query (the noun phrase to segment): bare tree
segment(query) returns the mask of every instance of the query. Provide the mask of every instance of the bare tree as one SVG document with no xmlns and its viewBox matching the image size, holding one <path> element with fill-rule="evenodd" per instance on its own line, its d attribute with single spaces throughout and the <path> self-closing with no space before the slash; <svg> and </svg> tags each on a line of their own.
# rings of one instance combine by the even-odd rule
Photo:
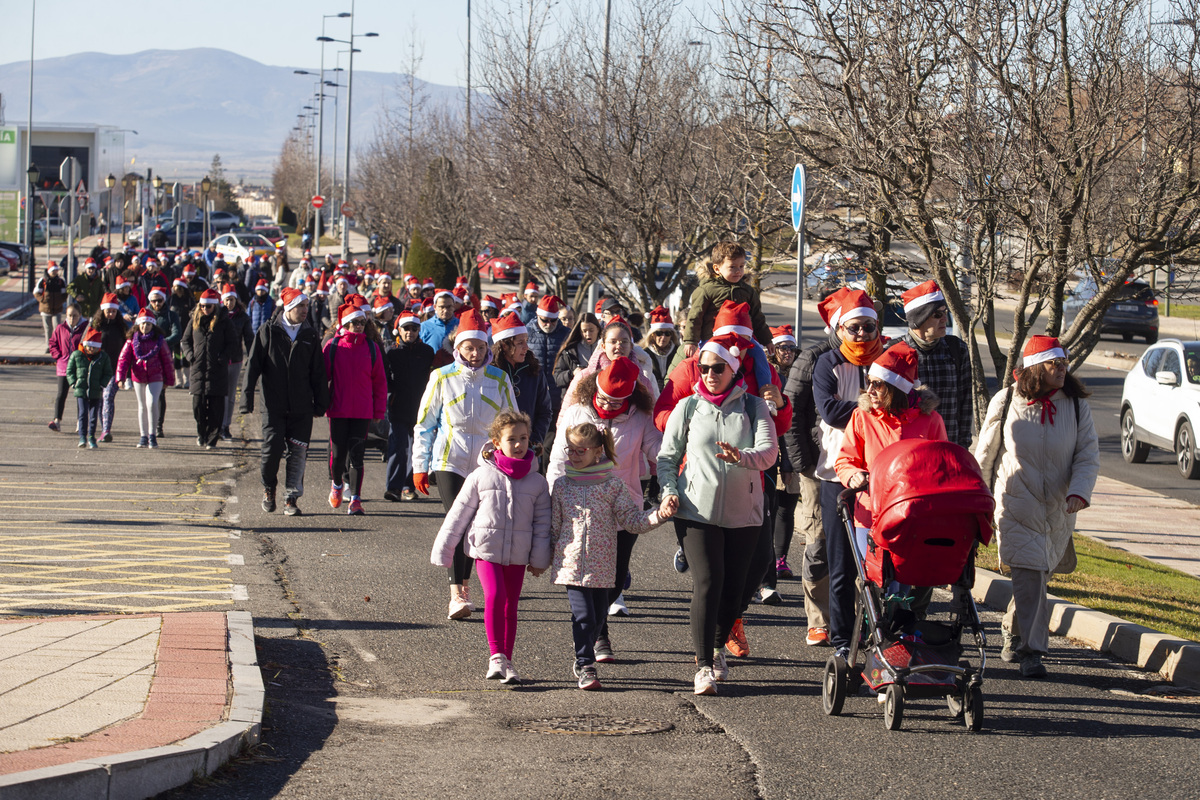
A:
<svg viewBox="0 0 1200 800">
<path fill-rule="evenodd" d="M 294 134 L 284 141 L 279 157 L 274 165 L 272 181 L 273 190 L 280 204 L 288 207 L 296 214 L 299 229 L 306 229 L 310 223 L 311 210 L 309 202 L 315 191 L 315 163 L 303 140 Z"/>
</svg>

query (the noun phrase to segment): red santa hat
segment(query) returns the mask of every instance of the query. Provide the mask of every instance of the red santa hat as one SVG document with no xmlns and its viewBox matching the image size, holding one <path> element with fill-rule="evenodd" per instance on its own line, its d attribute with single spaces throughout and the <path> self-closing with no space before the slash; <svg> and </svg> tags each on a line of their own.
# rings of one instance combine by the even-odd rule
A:
<svg viewBox="0 0 1200 800">
<path fill-rule="evenodd" d="M 844 286 L 818 302 L 818 311 L 825 324 L 825 332 L 827 333 L 836 328 L 841 315 L 841 304 L 845 295 L 849 290 Z"/>
<path fill-rule="evenodd" d="M 160 297 L 165 300 L 167 296 L 166 292 L 162 288 L 158 286 L 154 286 L 148 293 L 148 299 L 152 300 L 156 296 Z"/>
<path fill-rule="evenodd" d="M 521 308 L 521 302 L 518 295 L 514 293 L 507 295 L 508 299 L 504 307 L 503 312 L 507 313 L 519 311 Z"/>
<path fill-rule="evenodd" d="M 182 274 L 185 278 L 190 279 L 196 275 L 196 271 L 195 267 L 191 265 L 187 265 L 183 270 Z"/>
<path fill-rule="evenodd" d="M 344 302 L 354 305 L 357 308 L 369 307 L 369 302 L 366 297 L 359 293 L 355 292 L 348 294 Z"/>
<path fill-rule="evenodd" d="M 376 315 L 380 315 L 389 309 L 394 309 L 394 305 L 387 296 L 382 296 L 382 295 L 375 298 L 372 304 L 373 310 Z"/>
<path fill-rule="evenodd" d="M 772 335 L 772 344 L 777 346 L 780 345 L 786 345 L 797 346 L 797 340 L 794 334 L 794 327 L 791 325 L 783 325 L 778 327 L 771 327 L 770 331 Z"/>
<path fill-rule="evenodd" d="M 114 285 L 115 289 L 120 289 L 128 285 L 127 281 L 123 275 L 117 275 L 114 280 Z"/>
<path fill-rule="evenodd" d="M 754 334 L 751 324 L 749 303 L 736 303 L 731 300 L 725 300 L 718 311 L 714 323 L 713 337 L 729 334 L 737 334 L 751 340 Z"/>
<path fill-rule="evenodd" d="M 188 289 L 189 285 L 188 281 L 181 278 L 173 280 L 173 286 L 179 287 L 184 289 Z"/>
<path fill-rule="evenodd" d="M 157 266 L 158 264 L 157 260 L 153 257 L 148 257 L 145 261 L 145 267 Z"/>
<path fill-rule="evenodd" d="M 457 285 L 450 293 L 453 298 L 460 304 L 465 304 L 470 295 L 470 292 L 468 287 L 464 285 Z"/>
<path fill-rule="evenodd" d="M 148 308 L 142 308 L 136 317 L 134 324 L 139 325 L 145 322 L 155 323 L 157 319 L 156 316 L 152 310 Z"/>
<path fill-rule="evenodd" d="M 339 285 L 343 285 L 349 286 L 349 281 L 347 277 L 343 274 L 335 273 L 336 277 L 335 283 Z"/>
<path fill-rule="evenodd" d="M 848 290 L 842 299 L 840 306 L 840 313 L 834 326 L 844 325 L 853 319 L 862 317 L 877 320 L 878 316 L 871 298 L 864 290 Z"/>
<path fill-rule="evenodd" d="M 500 317 L 493 322 L 492 329 L 492 338 L 494 342 L 497 342 L 523 334 L 528 334 L 528 329 L 523 323 L 518 315 L 511 313 Z"/>
<path fill-rule="evenodd" d="M 353 303 L 348 302 L 342 304 L 338 310 L 338 326 L 343 328 L 351 322 L 357 320 L 365 320 L 366 316 L 361 308 Z"/>
<path fill-rule="evenodd" d="M 741 366 L 741 358 L 748 350 L 751 345 L 751 339 L 736 333 L 727 333 L 710 338 L 700 349 L 700 353 L 707 352 L 714 353 L 724 361 L 736 372 Z"/>
<path fill-rule="evenodd" d="M 899 342 L 882 353 L 872 364 L 868 372 L 869 377 L 886 382 L 906 395 L 912 391 L 918 379 L 918 353 L 904 342 Z"/>
<path fill-rule="evenodd" d="M 409 310 L 401 312 L 397 321 L 397 327 L 420 327 L 420 321 L 416 314 Z"/>
<path fill-rule="evenodd" d="M 565 305 L 561 298 L 552 294 L 547 294 L 540 299 L 537 308 L 537 316 L 549 320 L 557 320 L 559 312 Z"/>
<path fill-rule="evenodd" d="M 329 292 L 326 277 L 322 274 L 320 277 L 315 290 L 315 294 L 318 296 L 325 296 L 329 294 Z"/>
<path fill-rule="evenodd" d="M 640 373 L 640 369 L 635 362 L 628 358 L 622 356 L 612 361 L 597 374 L 597 391 L 607 399 L 618 401 L 625 400 L 632 396 L 636 388 Z"/>
<path fill-rule="evenodd" d="M 293 308 L 302 302 L 307 296 L 298 289 L 289 287 L 282 290 L 280 294 L 280 298 L 285 311 Z"/>
<path fill-rule="evenodd" d="M 219 293 L 210 288 L 204 291 L 201 295 L 199 301 L 200 305 L 219 305 L 222 300 Z"/>
<path fill-rule="evenodd" d="M 905 314 L 908 315 L 920 307 L 935 303 L 945 303 L 945 298 L 935 280 L 929 280 L 909 289 L 902 294 Z"/>
<path fill-rule="evenodd" d="M 54 272 L 61 271 L 61 267 L 54 261 L 52 260 L 47 263 L 47 272 Z"/>
<path fill-rule="evenodd" d="M 97 266 L 96 262 L 94 258 L 89 257 L 85 260 L 84 265 L 85 269 L 88 268 L 96 268 Z"/>
<path fill-rule="evenodd" d="M 121 307 L 119 300 L 116 294 L 112 292 L 103 294 L 100 307 L 101 310 L 106 310 L 110 309 L 120 311 Z"/>
<path fill-rule="evenodd" d="M 538 286 L 535 281 L 530 281 L 526 286 L 524 290 L 524 294 L 528 295 L 532 293 L 537 293 L 540 291 Z"/>
<path fill-rule="evenodd" d="M 459 275 L 456 279 L 455 288 L 468 286 L 468 282 L 466 276 Z"/>
<path fill-rule="evenodd" d="M 235 285 L 227 283 L 221 287 L 221 300 L 223 301 L 230 298 L 237 298 L 238 296 Z"/>
<path fill-rule="evenodd" d="M 436 285 L 432 278 L 426 278 L 422 284 L 422 288 L 427 290 L 436 289 Z"/>
<path fill-rule="evenodd" d="M 481 309 L 490 308 L 494 310 L 499 311 L 501 307 L 501 301 L 493 296 L 489 295 L 485 295 L 481 301 L 480 304 Z"/>
<path fill-rule="evenodd" d="M 451 291 L 444 289 L 440 289 L 436 291 L 433 299 L 435 300 L 439 299 L 443 297 L 447 297 L 454 301 L 458 302 L 458 300 Z"/>
<path fill-rule="evenodd" d="M 676 329 L 671 317 L 669 310 L 660 305 L 651 310 L 649 317 L 649 329 L 651 333 L 662 330 L 672 331 Z"/>
<path fill-rule="evenodd" d="M 604 297 L 601 297 L 595 302 L 594 313 L 597 317 L 601 315 L 605 299 Z"/>
<path fill-rule="evenodd" d="M 1030 337 L 1023 351 L 1022 358 L 1022 367 L 1025 368 L 1057 358 L 1068 358 L 1067 353 L 1056 337 L 1040 335 L 1035 335 Z"/>
<path fill-rule="evenodd" d="M 486 343 L 488 339 L 488 323 L 476 309 L 469 309 L 459 317 L 459 324 L 457 329 L 454 333 L 454 340 L 455 346 L 468 339 L 476 339 Z"/>
<path fill-rule="evenodd" d="M 102 335 L 100 331 L 89 327 L 85 333 L 81 342 L 80 347 L 85 348 L 97 349 L 101 347 L 102 339 Z"/>
<path fill-rule="evenodd" d="M 259 279 L 255 286 L 255 291 L 269 291 L 269 286 L 267 280 L 263 279 Z"/>
</svg>

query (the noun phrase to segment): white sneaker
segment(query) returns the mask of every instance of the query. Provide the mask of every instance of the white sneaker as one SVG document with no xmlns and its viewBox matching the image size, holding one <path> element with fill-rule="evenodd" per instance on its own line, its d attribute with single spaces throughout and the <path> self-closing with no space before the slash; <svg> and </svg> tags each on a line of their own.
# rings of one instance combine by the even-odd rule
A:
<svg viewBox="0 0 1200 800">
<path fill-rule="evenodd" d="M 488 659 L 488 665 L 486 678 L 490 681 L 498 681 L 504 677 L 506 664 L 505 663 L 508 659 L 504 658 L 504 653 L 495 653 L 497 654 Z"/>
<path fill-rule="evenodd" d="M 694 678 L 694 695 L 717 695 L 717 687 L 714 678 L 712 668 L 706 667 L 701 667 L 696 674 Z"/>
<path fill-rule="evenodd" d="M 472 610 L 468 602 L 464 599 L 463 594 L 462 587 L 458 585 L 451 585 L 451 597 L 448 608 L 448 619 L 455 620 L 463 619 L 470 616 Z"/>
<path fill-rule="evenodd" d="M 630 616 L 630 613 L 624 601 L 622 593 L 610 606 L 608 610 L 609 616 Z"/>
<path fill-rule="evenodd" d="M 505 670 L 503 678 L 501 680 L 502 683 L 512 685 L 519 685 L 522 681 L 521 677 L 516 669 L 510 660 L 505 657 Z"/>
<path fill-rule="evenodd" d="M 768 605 L 780 605 L 783 599 L 778 591 L 769 587 L 762 587 L 758 599 L 761 604 Z"/>
<path fill-rule="evenodd" d="M 712 675 L 714 680 L 720 682 L 725 681 L 728 677 L 729 671 L 724 652 L 719 648 L 714 650 L 713 661 L 713 666 L 711 669 Z"/>
<path fill-rule="evenodd" d="M 464 582 L 461 586 L 460 594 L 461 598 L 466 604 L 470 612 L 476 611 L 476 606 L 471 601 L 469 597 L 469 585 Z"/>
</svg>

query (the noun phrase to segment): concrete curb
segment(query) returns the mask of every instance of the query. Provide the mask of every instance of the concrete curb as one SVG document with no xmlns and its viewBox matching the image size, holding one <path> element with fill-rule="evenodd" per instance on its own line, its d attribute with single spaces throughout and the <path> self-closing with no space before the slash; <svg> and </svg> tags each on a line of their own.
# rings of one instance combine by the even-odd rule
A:
<svg viewBox="0 0 1200 800">
<path fill-rule="evenodd" d="M 1159 674 L 1176 686 L 1200 690 L 1200 644 L 1161 633 L 1149 628 L 1050 595 L 1050 632 L 1083 644 L 1093 649 Z M 973 594 L 976 601 L 995 609 L 1005 609 L 1011 598 L 1011 580 L 992 571 L 977 569 Z"/>
<path fill-rule="evenodd" d="M 36 305 L 36 300 L 32 297 L 23 302 L 20 306 L 9 310 L 0 315 L 0 321 L 6 321 L 17 317 L 23 314 L 29 309 Z"/>
<path fill-rule="evenodd" d="M 100 757 L 57 766 L 0 776 L 0 800 L 48 800 L 69 797 L 73 800 L 142 800 L 185 784 L 196 778 L 210 775 L 239 752 L 259 742 L 265 691 L 254 647 L 253 620 L 248 611 L 227 611 L 227 652 L 231 669 L 233 689 L 228 720 L 174 744 L 111 756 Z"/>
</svg>

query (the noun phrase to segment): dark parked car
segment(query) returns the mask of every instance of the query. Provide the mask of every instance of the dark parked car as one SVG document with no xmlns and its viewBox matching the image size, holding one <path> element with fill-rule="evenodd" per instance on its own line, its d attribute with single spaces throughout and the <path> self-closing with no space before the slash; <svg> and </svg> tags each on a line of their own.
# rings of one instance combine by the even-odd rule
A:
<svg viewBox="0 0 1200 800">
<path fill-rule="evenodd" d="M 1119 334 L 1125 342 L 1132 341 L 1134 336 L 1141 336 L 1150 344 L 1157 342 L 1159 333 L 1158 301 L 1148 283 L 1138 279 L 1132 279 L 1119 288 L 1102 321 L 1101 334 Z M 1064 327 L 1070 325 L 1081 310 L 1098 292 L 1097 283 L 1089 276 L 1083 278 L 1071 291 L 1063 304 Z"/>
</svg>

